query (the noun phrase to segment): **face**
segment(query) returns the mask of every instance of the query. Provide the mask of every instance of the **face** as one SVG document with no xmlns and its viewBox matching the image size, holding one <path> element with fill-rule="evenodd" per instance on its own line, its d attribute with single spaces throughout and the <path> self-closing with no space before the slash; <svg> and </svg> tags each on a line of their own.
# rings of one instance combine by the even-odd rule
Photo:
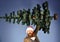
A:
<svg viewBox="0 0 60 42">
<path fill-rule="evenodd" d="M 32 36 L 33 32 L 34 31 L 30 30 L 28 32 L 28 36 Z"/>
</svg>

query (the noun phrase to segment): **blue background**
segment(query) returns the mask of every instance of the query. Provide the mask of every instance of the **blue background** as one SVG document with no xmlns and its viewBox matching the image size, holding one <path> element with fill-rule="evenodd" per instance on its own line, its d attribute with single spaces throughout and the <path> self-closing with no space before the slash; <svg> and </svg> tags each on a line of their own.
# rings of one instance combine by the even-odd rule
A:
<svg viewBox="0 0 60 42">
<path fill-rule="evenodd" d="M 0 42 L 23 42 L 23 41 L 26 36 L 25 29 L 26 31 L 27 26 L 25 25 L 23 25 L 15 23 L 15 24 L 7 22 L 3 19 L 0 19 Z M 52 17 L 54 14 L 55 13 L 59 14 L 58 15 L 58 20 L 54 20 L 54 18 L 51 22 L 50 29 L 50 34 L 44 34 L 42 30 L 38 32 L 38 35 L 40 42 L 60 42 L 60 19 L 59 21 L 60 17 L 60 0 L 47 0 L 48 1 L 50 13 Z M 8 13 L 9 16 L 9 13 L 13 11 L 18 12 L 16 11 L 22 9 L 26 9 L 30 8 L 31 9 L 35 6 L 36 6 L 37 3 L 41 5 L 42 5 L 42 3 L 46 1 L 46 0 L 0 0 L 0 16 L 4 16 L 6 12 L 7 13 Z M 34 26 L 33 26 L 34 28 L 36 27 Z"/>
</svg>

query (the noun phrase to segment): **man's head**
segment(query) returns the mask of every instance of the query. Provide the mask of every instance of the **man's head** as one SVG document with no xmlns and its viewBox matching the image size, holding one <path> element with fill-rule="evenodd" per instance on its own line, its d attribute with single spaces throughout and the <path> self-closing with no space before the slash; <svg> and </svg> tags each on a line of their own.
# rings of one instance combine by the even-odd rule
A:
<svg viewBox="0 0 60 42">
<path fill-rule="evenodd" d="M 26 30 L 26 32 L 28 36 L 32 36 L 34 31 L 33 27 L 32 26 L 28 26 Z"/>
</svg>

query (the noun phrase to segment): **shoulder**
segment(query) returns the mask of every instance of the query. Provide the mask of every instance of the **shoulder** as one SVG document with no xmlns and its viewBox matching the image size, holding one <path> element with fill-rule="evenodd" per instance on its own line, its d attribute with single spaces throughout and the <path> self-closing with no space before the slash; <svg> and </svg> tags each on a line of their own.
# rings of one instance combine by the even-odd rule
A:
<svg viewBox="0 0 60 42">
<path fill-rule="evenodd" d="M 29 42 L 31 40 L 27 37 L 25 37 L 24 40 L 24 42 Z"/>
</svg>

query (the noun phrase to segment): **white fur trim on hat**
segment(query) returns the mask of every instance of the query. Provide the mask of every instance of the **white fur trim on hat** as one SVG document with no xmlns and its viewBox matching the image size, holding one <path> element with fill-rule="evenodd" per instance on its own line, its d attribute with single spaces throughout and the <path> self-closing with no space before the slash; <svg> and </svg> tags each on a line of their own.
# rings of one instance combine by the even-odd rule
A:
<svg viewBox="0 0 60 42">
<path fill-rule="evenodd" d="M 27 34 L 29 30 L 35 31 L 34 30 L 32 27 L 33 26 L 29 26 L 26 30 L 26 32 Z"/>
</svg>

